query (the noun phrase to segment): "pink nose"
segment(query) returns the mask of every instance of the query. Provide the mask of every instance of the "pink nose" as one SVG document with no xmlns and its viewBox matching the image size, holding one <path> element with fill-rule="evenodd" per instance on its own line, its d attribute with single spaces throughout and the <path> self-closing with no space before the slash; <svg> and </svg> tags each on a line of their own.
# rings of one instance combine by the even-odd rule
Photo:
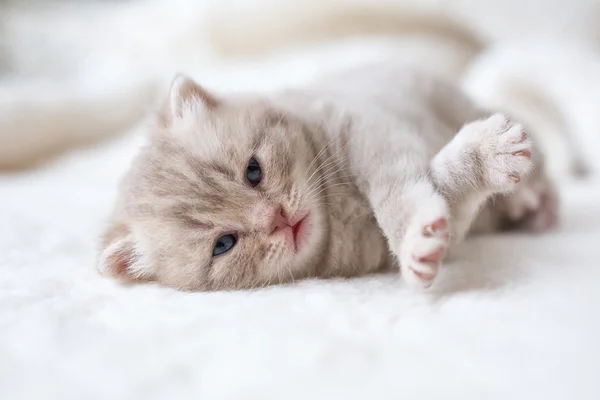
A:
<svg viewBox="0 0 600 400">
<path fill-rule="evenodd" d="M 270 223 L 266 226 L 268 226 L 267 230 L 270 235 L 278 230 L 290 226 L 287 222 L 287 218 L 285 216 L 282 208 L 278 206 L 274 208 L 270 218 Z"/>
<path fill-rule="evenodd" d="M 271 204 L 264 202 L 256 204 L 250 215 L 250 222 L 253 226 L 255 230 L 263 232 L 269 235 L 274 233 L 279 230 L 289 226 L 287 217 L 281 206 Z"/>
</svg>

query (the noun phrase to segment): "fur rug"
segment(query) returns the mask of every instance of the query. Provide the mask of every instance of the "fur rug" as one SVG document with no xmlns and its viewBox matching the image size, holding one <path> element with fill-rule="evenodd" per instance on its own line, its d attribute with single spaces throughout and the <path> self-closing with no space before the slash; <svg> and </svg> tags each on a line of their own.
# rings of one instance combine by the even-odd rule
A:
<svg viewBox="0 0 600 400">
<path fill-rule="evenodd" d="M 82 149 L 34 171 L 6 174 L 0 177 L 0 344 L 0 399 L 184 399 L 329 399 L 333 398 L 422 399 L 444 398 L 479 399 L 597 399 L 600 395 L 597 373 L 600 369 L 600 246 L 600 181 L 564 182 L 563 225 L 559 231 L 540 236 L 503 235 L 473 239 L 461 247 L 462 261 L 446 265 L 443 276 L 429 295 L 418 295 L 401 286 L 398 275 L 380 275 L 350 280 L 297 282 L 293 285 L 248 292 L 224 293 L 183 293 L 151 285 L 124 287 L 95 273 L 96 239 L 114 195 L 116 182 L 142 138 L 134 134 L 93 149 Z M 206 74 L 215 85 L 249 86 L 270 89 L 285 82 L 298 83 L 317 70 L 324 53 L 314 52 L 311 57 L 299 54 L 293 64 L 307 67 L 298 72 L 282 61 L 254 68 L 244 64 Z M 337 62 L 353 64 L 365 49 L 338 48 Z"/>
</svg>

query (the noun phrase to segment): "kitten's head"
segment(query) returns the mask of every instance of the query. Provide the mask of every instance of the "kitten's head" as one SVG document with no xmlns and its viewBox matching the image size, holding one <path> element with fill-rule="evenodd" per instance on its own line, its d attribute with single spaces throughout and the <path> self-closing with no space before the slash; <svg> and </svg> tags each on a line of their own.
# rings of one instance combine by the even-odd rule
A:
<svg viewBox="0 0 600 400">
<path fill-rule="evenodd" d="M 124 180 L 113 219 L 103 238 L 100 271 L 126 281 L 153 280 L 178 289 L 199 290 L 238 289 L 275 283 L 310 274 L 321 257 L 327 236 L 327 223 L 324 207 L 319 201 L 318 172 L 314 174 L 316 165 L 310 165 L 316 154 L 311 139 L 302 123 L 279 112 L 260 100 L 222 100 L 216 98 L 187 77 L 180 77 L 174 82 L 167 104 L 157 117 L 158 123 L 150 129 L 149 143 L 140 153 Z"/>
</svg>

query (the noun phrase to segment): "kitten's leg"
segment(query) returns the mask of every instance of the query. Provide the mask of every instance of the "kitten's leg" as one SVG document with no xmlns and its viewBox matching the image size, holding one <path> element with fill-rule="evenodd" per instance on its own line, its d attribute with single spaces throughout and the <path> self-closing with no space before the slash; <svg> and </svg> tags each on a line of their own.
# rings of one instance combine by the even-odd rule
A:
<svg viewBox="0 0 600 400">
<path fill-rule="evenodd" d="M 362 182 L 378 223 L 388 241 L 389 247 L 399 262 L 403 280 L 413 287 L 428 288 L 436 276 L 448 248 L 450 237 L 462 238 L 482 204 L 491 194 L 508 192 L 513 189 L 518 181 L 527 174 L 532 165 L 529 156 L 530 143 L 521 126 L 510 123 L 504 116 L 498 115 L 466 125 L 430 164 L 420 140 L 405 140 L 401 151 L 396 151 L 393 160 L 379 156 L 387 153 L 378 147 L 378 157 L 371 157 L 371 152 L 357 151 L 356 165 L 360 166 L 360 176 L 369 176 L 369 181 Z"/>
<path fill-rule="evenodd" d="M 458 242 L 465 236 L 478 213 L 489 197 L 496 194 L 505 194 L 514 191 L 521 180 L 526 178 L 532 169 L 531 154 L 531 142 L 522 125 L 513 123 L 502 114 L 495 114 L 487 118 L 466 124 L 458 133 L 434 158 L 431 163 L 431 173 L 432 179 L 438 189 L 448 201 L 452 215 L 452 242 Z"/>
<path fill-rule="evenodd" d="M 402 279 L 411 286 L 423 288 L 429 287 L 436 275 L 447 250 L 449 238 L 448 234 L 450 214 L 446 201 L 436 189 L 428 176 L 428 162 L 424 152 L 415 151 L 406 153 L 393 164 L 380 169 L 370 186 L 369 198 L 378 223 L 387 239 L 389 247 L 399 263 Z"/>
</svg>

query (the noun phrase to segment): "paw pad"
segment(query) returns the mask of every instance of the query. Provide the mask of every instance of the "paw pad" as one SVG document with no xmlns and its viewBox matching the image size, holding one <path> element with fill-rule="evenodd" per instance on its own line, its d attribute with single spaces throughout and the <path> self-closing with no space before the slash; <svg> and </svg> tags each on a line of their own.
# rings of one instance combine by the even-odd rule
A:
<svg viewBox="0 0 600 400">
<path fill-rule="evenodd" d="M 438 273 L 443 259 L 444 259 L 449 242 L 449 223 L 446 215 L 429 219 L 429 223 L 421 223 L 415 220 L 407 232 L 400 261 L 402 273 L 405 281 L 413 287 L 426 288 L 430 287 Z"/>
<path fill-rule="evenodd" d="M 495 193 L 508 193 L 514 190 L 516 184 L 529 174 L 533 167 L 532 160 L 532 143 L 528 134 L 522 126 L 508 120 L 502 114 L 495 114 L 487 119 L 477 122 L 473 127 L 473 131 L 477 138 L 483 179 L 487 187 Z"/>
<path fill-rule="evenodd" d="M 423 235 L 427 237 L 429 237 L 433 236 L 438 232 L 447 228 L 447 222 L 446 218 L 440 218 L 438 219 L 432 223 L 424 226 L 423 231 Z"/>
</svg>

